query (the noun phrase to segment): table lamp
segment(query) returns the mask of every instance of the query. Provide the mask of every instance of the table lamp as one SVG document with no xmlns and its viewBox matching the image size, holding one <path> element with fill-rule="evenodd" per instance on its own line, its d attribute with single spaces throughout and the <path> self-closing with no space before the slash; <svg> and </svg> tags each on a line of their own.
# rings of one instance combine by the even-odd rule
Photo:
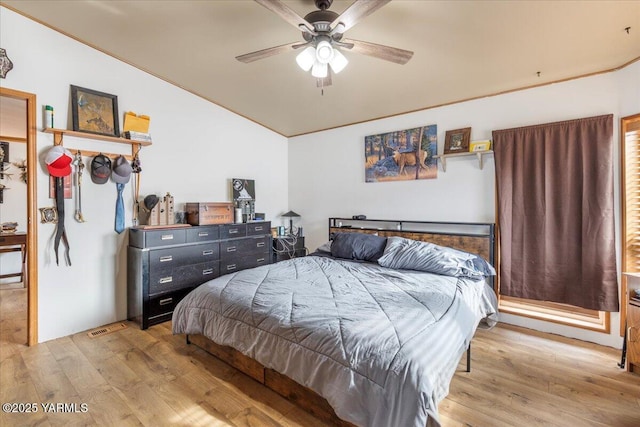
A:
<svg viewBox="0 0 640 427">
<path fill-rule="evenodd" d="M 289 234 L 293 235 L 294 234 L 293 229 L 293 218 L 296 217 L 300 217 L 300 215 L 291 210 L 286 213 L 280 216 L 284 217 L 288 217 L 290 222 L 289 233 Z"/>
</svg>

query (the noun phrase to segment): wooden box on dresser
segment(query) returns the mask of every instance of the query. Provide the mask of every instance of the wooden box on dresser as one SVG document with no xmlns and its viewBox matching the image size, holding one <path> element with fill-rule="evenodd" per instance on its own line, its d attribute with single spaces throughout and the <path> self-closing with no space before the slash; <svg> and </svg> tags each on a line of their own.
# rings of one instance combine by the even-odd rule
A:
<svg viewBox="0 0 640 427">
<path fill-rule="evenodd" d="M 272 246 L 270 230 L 270 222 L 252 222 L 245 224 L 228 224 L 155 229 L 140 227 L 130 228 L 127 264 L 128 298 L 128 318 L 138 323 L 142 329 L 171 319 L 176 304 L 190 291 L 201 284 L 221 275 L 270 263 Z"/>
</svg>

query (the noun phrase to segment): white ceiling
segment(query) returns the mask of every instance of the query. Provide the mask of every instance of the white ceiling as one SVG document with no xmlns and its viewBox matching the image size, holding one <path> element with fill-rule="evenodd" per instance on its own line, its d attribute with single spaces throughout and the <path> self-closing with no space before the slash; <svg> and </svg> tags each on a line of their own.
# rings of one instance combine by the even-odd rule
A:
<svg viewBox="0 0 640 427">
<path fill-rule="evenodd" d="M 237 55 L 301 40 L 301 32 L 261 5 L 249 0 L 205 1 L 60 0 L 56 1 L 9 0 L 0 2 L 7 7 L 267 127 L 285 136 L 292 136 L 408 112 L 459 101 L 615 69 L 640 58 L 640 1 L 458 1 L 394 0 L 346 31 L 346 37 L 415 51 L 414 57 L 404 66 L 345 51 L 350 65 L 333 79 L 333 85 L 320 92 L 312 76 L 298 68 L 293 51 L 247 64 L 234 60 Z M 285 4 L 302 16 L 316 8 L 312 0 L 284 0 Z M 330 10 L 340 13 L 351 4 L 352 0 L 335 0 Z"/>
</svg>

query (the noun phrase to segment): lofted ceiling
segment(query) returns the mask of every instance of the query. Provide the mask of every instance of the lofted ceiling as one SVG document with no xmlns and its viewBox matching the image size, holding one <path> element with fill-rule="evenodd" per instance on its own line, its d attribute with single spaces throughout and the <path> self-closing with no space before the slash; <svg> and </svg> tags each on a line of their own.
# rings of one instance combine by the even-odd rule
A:
<svg viewBox="0 0 640 427">
<path fill-rule="evenodd" d="M 405 66 L 342 50 L 350 62 L 341 73 L 333 76 L 333 84 L 323 90 L 316 87 L 315 79 L 296 65 L 295 50 L 247 64 L 235 60 L 238 55 L 302 40 L 301 32 L 256 2 L 248 0 L 209 1 L 61 0 L 54 1 L 2 0 L 1 5 L 33 19 L 288 137 L 346 125 L 615 69 L 640 58 L 640 1 L 524 1 L 460 1 L 394 0 L 346 31 L 346 37 L 414 51 L 413 57 Z M 285 4 L 302 16 L 315 9 L 313 0 L 284 0 Z M 330 9 L 340 14 L 351 4 L 352 0 L 335 0 Z"/>
</svg>

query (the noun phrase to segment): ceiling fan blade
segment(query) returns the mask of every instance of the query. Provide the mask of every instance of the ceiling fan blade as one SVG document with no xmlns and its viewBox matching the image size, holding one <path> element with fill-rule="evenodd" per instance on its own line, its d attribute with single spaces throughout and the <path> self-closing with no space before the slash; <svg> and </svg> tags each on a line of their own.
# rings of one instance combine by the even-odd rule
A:
<svg viewBox="0 0 640 427">
<path fill-rule="evenodd" d="M 322 88 L 327 87 L 332 85 L 332 72 L 330 68 L 330 66 L 328 69 L 327 76 L 323 78 L 316 78 L 316 83 L 318 88 Z"/>
<path fill-rule="evenodd" d="M 361 20 L 374 12 L 391 1 L 392 0 L 357 0 L 331 23 L 330 27 L 334 28 L 341 23 L 342 25 L 338 32 L 343 33 L 355 25 Z"/>
<path fill-rule="evenodd" d="M 354 44 L 350 51 L 370 56 L 396 63 L 402 65 L 407 63 L 413 56 L 413 52 L 411 51 L 401 49 L 383 45 L 351 39 L 343 39 L 342 42 Z"/>
<path fill-rule="evenodd" d="M 279 0 L 254 0 L 254 1 L 273 12 L 298 29 L 315 35 L 314 26 L 301 17 L 293 10 Z"/>
<path fill-rule="evenodd" d="M 236 57 L 237 60 L 244 63 L 248 63 L 252 62 L 272 56 L 289 51 L 294 49 L 294 46 L 300 45 L 300 42 L 293 42 L 291 43 L 261 50 L 250 53 L 244 54 Z"/>
</svg>

